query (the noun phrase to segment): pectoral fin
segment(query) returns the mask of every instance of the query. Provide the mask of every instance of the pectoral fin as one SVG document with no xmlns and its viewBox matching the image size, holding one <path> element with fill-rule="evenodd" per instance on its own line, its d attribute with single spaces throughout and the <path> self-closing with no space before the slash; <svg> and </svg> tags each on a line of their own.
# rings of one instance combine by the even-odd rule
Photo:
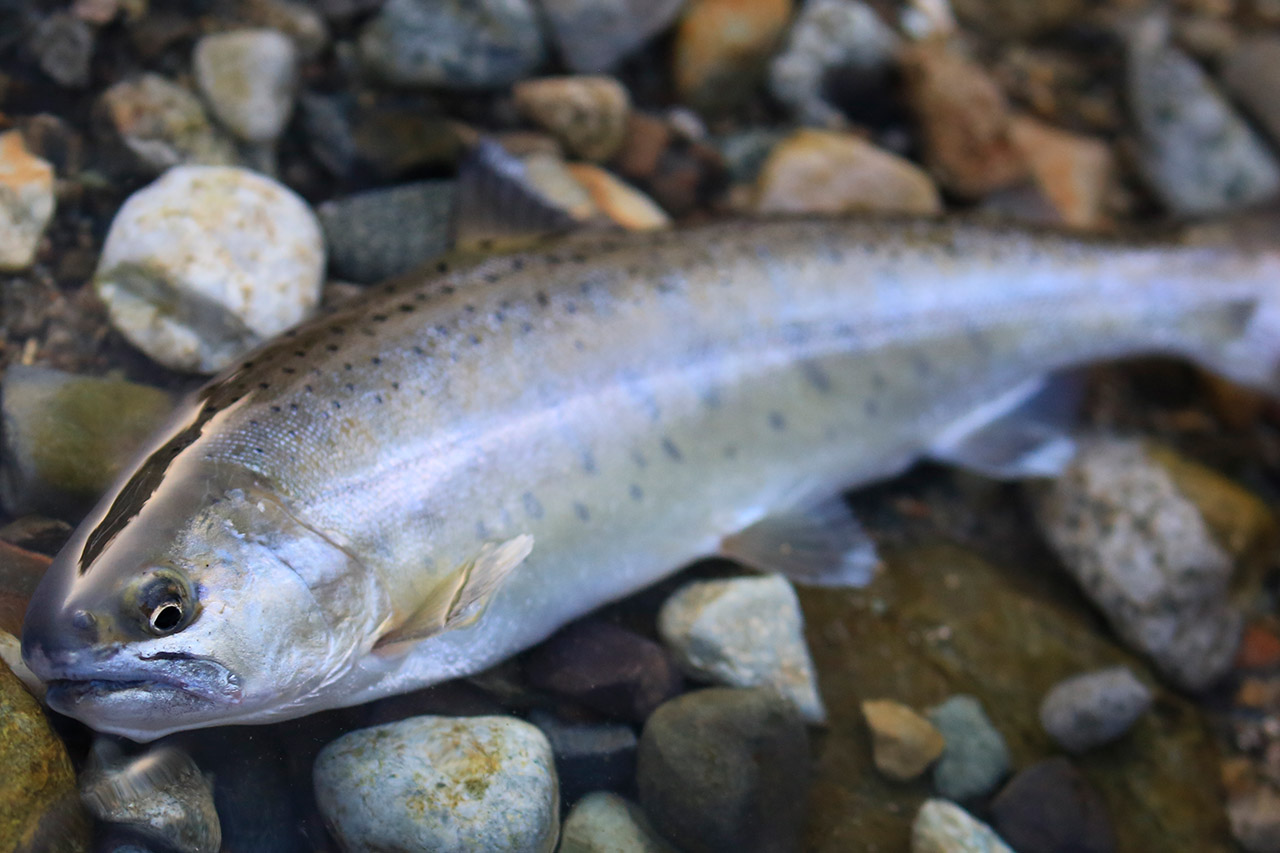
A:
<svg viewBox="0 0 1280 853">
<path fill-rule="evenodd" d="M 510 574 L 532 552 L 533 536 L 523 534 L 503 543 L 485 543 L 474 558 L 446 576 L 430 589 L 416 609 L 379 638 L 374 651 L 394 651 L 396 647 L 446 631 L 470 625 L 480 617 L 492 596 Z"/>
<path fill-rule="evenodd" d="M 724 539 L 721 548 L 723 554 L 758 570 L 781 573 L 797 583 L 816 586 L 864 586 L 869 583 L 879 563 L 874 544 L 851 511 L 837 496 L 827 500 L 771 515 Z"/>
</svg>

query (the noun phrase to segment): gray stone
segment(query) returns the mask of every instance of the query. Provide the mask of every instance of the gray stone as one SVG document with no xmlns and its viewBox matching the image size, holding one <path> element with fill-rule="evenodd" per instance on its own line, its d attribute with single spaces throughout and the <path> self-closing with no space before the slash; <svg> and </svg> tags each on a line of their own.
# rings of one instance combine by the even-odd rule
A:
<svg viewBox="0 0 1280 853">
<path fill-rule="evenodd" d="M 249 142 L 261 143 L 274 141 L 283 130 L 292 112 L 297 84 L 297 52 L 293 41 L 281 33 L 268 29 L 253 29 L 207 35 L 198 40 L 193 53 L 193 67 L 198 86 L 218 119 L 237 136 Z"/>
<path fill-rule="evenodd" d="M 554 754 L 562 799 L 567 803 L 572 803 L 591 791 L 627 791 L 634 782 L 638 738 L 630 726 L 617 723 L 566 723 L 547 713 L 535 710 L 528 720 L 538 727 L 549 740 Z"/>
<path fill-rule="evenodd" d="M 558 789 L 550 743 L 536 727 L 509 716 L 458 718 L 423 716 L 345 734 L 324 748 L 315 761 L 314 790 L 321 813 L 344 850 L 354 853 L 408 853 L 427 849 L 439 853 L 465 853 L 482 850 L 492 853 L 549 853 L 555 846 L 559 829 Z"/>
<path fill-rule="evenodd" d="M 686 694 L 661 705 L 647 721 L 640 741 L 637 778 L 641 804 L 662 835 L 687 852 L 730 850 L 746 853 L 798 850 L 810 777 L 809 743 L 806 730 L 793 705 L 769 689 L 712 688 Z"/>
<path fill-rule="evenodd" d="M 1258 123 L 1274 143 L 1280 144 L 1280 98 L 1276 97 L 1280 89 L 1280 37 L 1268 34 L 1246 39 L 1225 54 L 1220 76 L 1228 91 Z"/>
<path fill-rule="evenodd" d="M 967 695 L 956 695 L 927 711 L 925 715 L 945 738 L 946 746 L 942 755 L 933 768 L 934 789 L 947 800 L 963 801 L 984 796 L 994 791 L 1011 770 L 1011 756 L 1004 738 L 991 722 L 977 699 Z"/>
<path fill-rule="evenodd" d="M 12 130 L 0 135 L 0 272 L 22 270 L 33 263 L 41 239 L 54 213 L 55 203 L 53 168 L 48 162 L 34 155 L 27 149 L 20 131 Z"/>
<path fill-rule="evenodd" d="M 355 282 L 369 283 L 406 272 L 449 249 L 451 219 L 455 194 L 453 181 L 426 181 L 358 194 L 324 203 L 316 210 L 324 231 L 332 269 L 336 275 Z"/>
<path fill-rule="evenodd" d="M 55 13 L 39 23 L 33 34 L 31 46 L 41 69 L 60 85 L 69 88 L 81 88 L 88 85 L 90 78 L 90 65 L 94 49 L 94 31 L 88 24 L 70 13 Z"/>
<path fill-rule="evenodd" d="M 1075 753 L 1083 752 L 1119 738 L 1149 709 L 1153 699 L 1152 692 L 1127 667 L 1118 666 L 1094 672 L 1078 675 L 1058 683 L 1046 695 L 1040 707 L 1040 720 L 1045 730 L 1062 748 Z"/>
<path fill-rule="evenodd" d="M 617 795 L 605 792 L 596 792 L 581 799 L 565 819 L 558 853 L 676 853 L 674 849 L 656 834 L 640 807 Z"/>
<path fill-rule="evenodd" d="M 145 173 L 156 174 L 179 164 L 230 165 L 237 161 L 232 141 L 211 124 L 200 100 L 186 89 L 156 74 L 147 73 L 115 84 L 103 92 L 96 106 L 96 115 L 99 128 L 120 144 L 129 155 L 130 165 Z"/>
<path fill-rule="evenodd" d="M 930 799 L 921 805 L 912 826 L 911 853 L 1014 853 L 992 829 L 955 804 L 942 799 Z"/>
<path fill-rule="evenodd" d="M 639 49 L 651 38 L 672 24 L 687 0 L 542 0 L 542 6 L 564 61 L 572 70 L 582 73 L 598 73 L 610 70 L 621 60 Z"/>
<path fill-rule="evenodd" d="M 359 47 L 364 64 L 388 82 L 399 85 L 470 89 L 500 88 L 530 75 L 546 58 L 535 12 L 526 0 L 390 0 L 360 34 Z"/>
<path fill-rule="evenodd" d="M 690 583 L 679 590 L 664 603 L 658 617 L 658 631 L 688 676 L 734 687 L 770 687 L 795 705 L 807 722 L 822 723 L 827 715 L 818 692 L 814 669 L 803 634 L 803 618 L 794 589 L 786 579 L 778 575 Z"/>
</svg>

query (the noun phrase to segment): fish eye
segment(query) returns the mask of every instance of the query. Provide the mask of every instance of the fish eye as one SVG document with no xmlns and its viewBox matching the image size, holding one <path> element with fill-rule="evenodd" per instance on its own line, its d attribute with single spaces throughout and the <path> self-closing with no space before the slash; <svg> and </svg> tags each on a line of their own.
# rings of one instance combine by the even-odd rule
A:
<svg viewBox="0 0 1280 853">
<path fill-rule="evenodd" d="M 156 571 L 140 585 L 136 593 L 137 609 L 143 623 L 143 629 L 153 636 L 165 636 L 184 629 L 193 621 L 196 609 L 189 583 L 180 573 L 164 569 Z"/>
</svg>

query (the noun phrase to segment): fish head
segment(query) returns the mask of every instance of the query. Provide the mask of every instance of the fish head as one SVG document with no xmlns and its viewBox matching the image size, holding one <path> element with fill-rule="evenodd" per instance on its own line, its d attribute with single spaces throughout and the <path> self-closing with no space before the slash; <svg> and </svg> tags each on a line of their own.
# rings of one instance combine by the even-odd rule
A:
<svg viewBox="0 0 1280 853">
<path fill-rule="evenodd" d="M 114 501 L 109 497 L 57 556 L 32 598 L 24 624 L 23 655 L 30 669 L 47 684 L 49 706 L 99 730 L 147 741 L 172 731 L 238 722 L 259 722 L 308 712 L 322 688 L 356 671 L 361 653 L 369 648 L 386 605 L 375 579 L 347 551 L 304 523 L 247 472 L 207 469 L 165 481 L 125 523 L 111 524 Z"/>
</svg>

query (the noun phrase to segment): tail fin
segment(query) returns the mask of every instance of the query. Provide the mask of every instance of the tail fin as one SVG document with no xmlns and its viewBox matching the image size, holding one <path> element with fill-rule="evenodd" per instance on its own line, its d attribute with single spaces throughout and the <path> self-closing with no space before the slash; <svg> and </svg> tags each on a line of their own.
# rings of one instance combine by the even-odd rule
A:
<svg viewBox="0 0 1280 853">
<path fill-rule="evenodd" d="M 1269 282 L 1266 292 L 1261 293 L 1241 335 L 1229 343 L 1218 353 L 1208 358 L 1209 366 L 1234 381 L 1274 396 L 1280 396 L 1280 259 L 1277 260 L 1275 278 Z"/>
</svg>

